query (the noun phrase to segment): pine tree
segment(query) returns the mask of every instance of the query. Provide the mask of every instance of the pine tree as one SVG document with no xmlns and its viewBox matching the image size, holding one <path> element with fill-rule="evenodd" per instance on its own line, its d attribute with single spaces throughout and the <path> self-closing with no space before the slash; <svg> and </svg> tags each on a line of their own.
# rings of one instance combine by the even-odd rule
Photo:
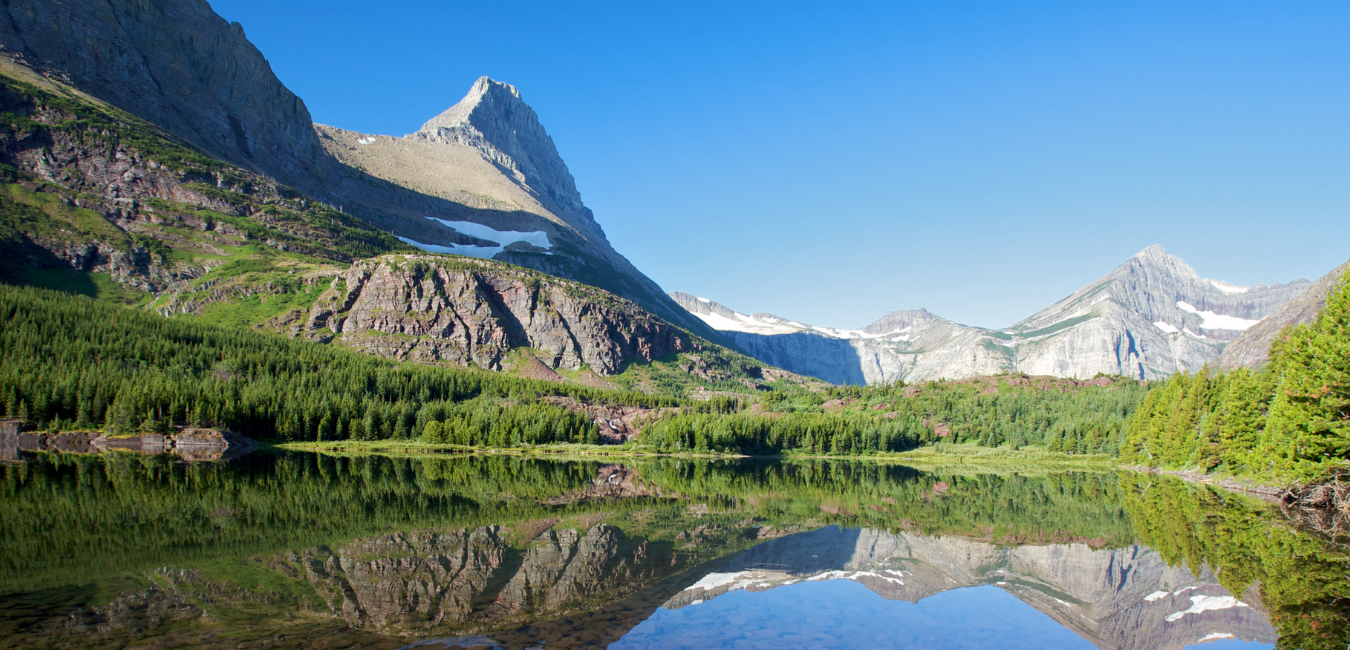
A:
<svg viewBox="0 0 1350 650">
<path fill-rule="evenodd" d="M 1350 456 L 1350 271 L 1330 293 L 1326 306 L 1310 327 L 1296 328 L 1285 337 L 1278 351 L 1278 361 L 1272 364 L 1280 371 L 1278 387 L 1271 405 L 1264 452 L 1274 464 L 1277 470 L 1302 479 L 1310 478 L 1343 464 Z"/>
</svg>

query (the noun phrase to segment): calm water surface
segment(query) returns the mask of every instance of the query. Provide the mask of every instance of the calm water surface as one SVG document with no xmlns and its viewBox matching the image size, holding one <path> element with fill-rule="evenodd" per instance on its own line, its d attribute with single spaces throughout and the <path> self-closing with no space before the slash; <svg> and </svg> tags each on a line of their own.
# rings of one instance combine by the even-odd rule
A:
<svg viewBox="0 0 1350 650">
<path fill-rule="evenodd" d="M 436 458 L 261 453 L 210 464 L 123 453 L 96 455 L 44 453 L 4 465 L 0 528 L 0 648 L 582 648 L 1111 648 L 1346 648 L 1350 641 L 1350 551 L 1297 527 L 1266 503 L 1154 476 L 979 467 L 914 468 L 865 462 L 631 460 L 620 464 L 484 456 Z"/>
</svg>

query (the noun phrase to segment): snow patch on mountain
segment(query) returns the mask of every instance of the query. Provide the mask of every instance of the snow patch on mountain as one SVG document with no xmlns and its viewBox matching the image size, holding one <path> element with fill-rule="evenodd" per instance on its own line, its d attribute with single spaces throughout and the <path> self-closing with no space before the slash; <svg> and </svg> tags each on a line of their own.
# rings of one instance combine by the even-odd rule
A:
<svg viewBox="0 0 1350 650">
<path fill-rule="evenodd" d="M 1230 295 L 1247 293 L 1250 289 L 1250 287 L 1240 286 L 1233 285 L 1229 283 L 1217 280 L 1210 280 L 1211 285 L 1223 292 Z"/>
<path fill-rule="evenodd" d="M 1209 329 L 1238 330 L 1243 331 L 1257 324 L 1260 320 L 1251 320 L 1218 314 L 1211 311 L 1201 311 L 1192 305 L 1184 301 L 1177 301 L 1177 307 L 1183 311 L 1198 315 L 1202 318 L 1202 328 Z"/>
<path fill-rule="evenodd" d="M 479 239 L 496 242 L 497 246 L 481 246 L 457 244 L 453 243 L 447 246 L 422 243 L 409 238 L 398 236 L 399 240 L 428 252 L 461 255 L 489 259 L 500 253 L 514 243 L 523 242 L 532 246 L 548 250 L 552 247 L 547 234 L 542 231 L 500 231 L 485 225 L 466 221 L 453 221 L 428 217 L 431 220 L 436 221 L 463 234 Z"/>
<path fill-rule="evenodd" d="M 1188 609 L 1172 613 L 1165 617 L 1166 622 L 1174 622 L 1190 614 L 1197 614 L 1207 611 L 1244 607 L 1250 606 L 1231 596 L 1217 596 L 1199 595 L 1190 597 L 1192 604 Z"/>
</svg>

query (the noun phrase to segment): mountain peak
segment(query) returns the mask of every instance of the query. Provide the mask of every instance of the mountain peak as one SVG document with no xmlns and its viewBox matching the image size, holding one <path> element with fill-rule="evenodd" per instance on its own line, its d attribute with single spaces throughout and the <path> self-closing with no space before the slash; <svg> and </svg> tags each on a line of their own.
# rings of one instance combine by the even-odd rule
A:
<svg viewBox="0 0 1350 650">
<path fill-rule="evenodd" d="M 1172 257 L 1161 244 L 1156 244 L 1148 247 L 1137 253 L 1134 257 L 1141 259 L 1166 259 Z"/>
<path fill-rule="evenodd" d="M 583 204 L 574 180 L 551 138 L 540 122 L 536 113 L 523 99 L 515 86 L 483 76 L 477 79 L 463 99 L 439 115 L 426 122 L 417 132 L 407 136 L 441 143 L 465 145 L 475 148 L 489 161 L 511 172 L 514 181 L 537 197 L 540 202 L 560 217 L 592 236 L 602 236 L 591 212 Z"/>
<path fill-rule="evenodd" d="M 418 134 L 434 135 L 439 129 L 453 129 L 473 125 L 474 113 L 480 110 L 489 112 L 508 113 L 507 118 L 521 107 L 528 111 L 537 125 L 537 119 L 532 110 L 523 100 L 517 88 L 510 84 L 494 80 L 487 76 L 482 76 L 475 81 L 466 95 L 458 102 L 447 110 L 428 121 L 419 129 Z"/>
</svg>

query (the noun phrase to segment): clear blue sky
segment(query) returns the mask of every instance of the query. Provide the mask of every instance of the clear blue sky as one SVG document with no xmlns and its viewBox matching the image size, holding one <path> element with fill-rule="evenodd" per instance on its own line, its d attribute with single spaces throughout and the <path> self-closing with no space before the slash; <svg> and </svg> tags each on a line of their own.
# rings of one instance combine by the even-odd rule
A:
<svg viewBox="0 0 1350 650">
<path fill-rule="evenodd" d="M 316 121 L 368 133 L 403 135 L 457 101 L 480 74 L 515 84 L 538 112 L 614 246 L 665 289 L 689 291 L 746 312 L 766 311 L 815 324 L 856 328 L 894 309 L 923 307 L 960 323 L 1008 326 L 1098 277 L 1149 244 L 1162 244 L 1208 277 L 1244 284 L 1318 278 L 1350 255 L 1350 2 L 899 2 L 875 3 L 520 2 L 216 0 L 211 5 L 225 18 L 240 22 L 284 83 L 304 99 Z"/>
</svg>

